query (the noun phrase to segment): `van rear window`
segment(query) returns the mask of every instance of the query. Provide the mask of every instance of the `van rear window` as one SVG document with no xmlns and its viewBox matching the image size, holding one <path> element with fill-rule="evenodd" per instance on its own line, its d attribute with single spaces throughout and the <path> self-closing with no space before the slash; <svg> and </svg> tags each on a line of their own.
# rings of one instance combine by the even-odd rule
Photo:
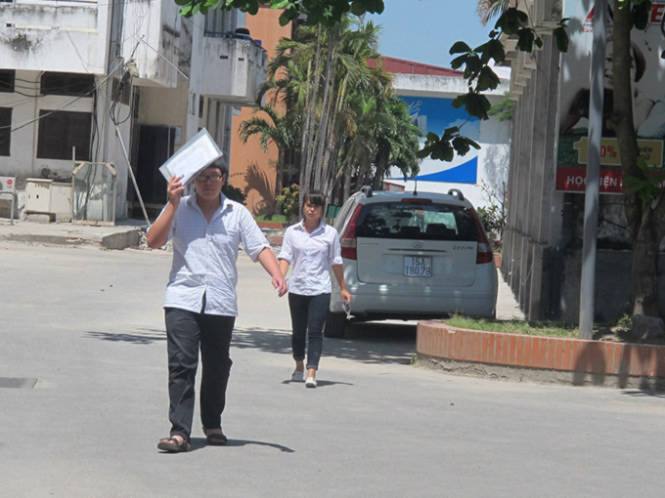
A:
<svg viewBox="0 0 665 498">
<path fill-rule="evenodd" d="M 397 202 L 368 204 L 364 206 L 357 223 L 356 232 L 356 237 L 408 239 L 463 241 L 478 241 L 478 235 L 471 209 L 458 206 L 437 203 L 427 204 L 412 204 Z"/>
</svg>

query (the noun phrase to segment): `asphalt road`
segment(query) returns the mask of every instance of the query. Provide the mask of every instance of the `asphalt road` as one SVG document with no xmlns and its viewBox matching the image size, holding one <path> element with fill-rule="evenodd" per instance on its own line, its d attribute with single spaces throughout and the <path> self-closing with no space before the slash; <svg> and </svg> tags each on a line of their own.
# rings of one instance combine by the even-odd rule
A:
<svg viewBox="0 0 665 498">
<path fill-rule="evenodd" d="M 410 365 L 416 336 L 413 324 L 372 324 L 355 327 L 352 339 L 326 339 L 317 390 L 286 381 L 292 370 L 287 302 L 276 297 L 267 276 L 244 255 L 240 255 L 240 313 L 232 347 L 233 366 L 223 428 L 231 440 L 228 447 L 205 447 L 196 412 L 192 451 L 186 454 L 160 454 L 154 445 L 168 431 L 165 339 L 160 306 L 170 258 L 164 251 L 105 251 L 86 246 L 63 248 L 1 242 L 0 251 L 0 497 L 107 497 L 198 496 L 343 497 L 493 497 L 630 496 L 659 497 L 663 495 L 662 450 L 665 444 L 665 398 L 636 391 L 505 382 L 453 376 Z"/>
</svg>

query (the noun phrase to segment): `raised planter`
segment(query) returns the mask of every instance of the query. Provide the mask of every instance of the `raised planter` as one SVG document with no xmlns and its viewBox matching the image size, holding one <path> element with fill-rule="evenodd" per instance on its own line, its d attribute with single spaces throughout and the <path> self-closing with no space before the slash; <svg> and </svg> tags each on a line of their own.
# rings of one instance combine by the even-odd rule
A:
<svg viewBox="0 0 665 498">
<path fill-rule="evenodd" d="M 620 387 L 660 388 L 665 382 L 665 346 L 624 343 L 489 332 L 456 328 L 437 321 L 424 321 L 418 323 L 416 349 L 418 360 L 451 371 L 464 372 L 516 380 L 529 380 L 571 383 L 577 385 L 589 383 L 597 385 L 613 385 Z"/>
<path fill-rule="evenodd" d="M 270 229 L 279 229 L 284 228 L 289 225 L 287 225 L 283 223 L 275 222 L 261 221 L 257 221 L 257 225 L 261 228 Z"/>
</svg>

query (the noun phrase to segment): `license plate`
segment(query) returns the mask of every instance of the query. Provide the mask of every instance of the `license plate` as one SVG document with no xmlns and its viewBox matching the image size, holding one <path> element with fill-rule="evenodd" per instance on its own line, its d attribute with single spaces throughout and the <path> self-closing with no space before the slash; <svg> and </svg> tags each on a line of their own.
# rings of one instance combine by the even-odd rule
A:
<svg viewBox="0 0 665 498">
<path fill-rule="evenodd" d="M 430 256 L 404 256 L 404 275 L 408 277 L 432 277 L 432 261 Z"/>
</svg>

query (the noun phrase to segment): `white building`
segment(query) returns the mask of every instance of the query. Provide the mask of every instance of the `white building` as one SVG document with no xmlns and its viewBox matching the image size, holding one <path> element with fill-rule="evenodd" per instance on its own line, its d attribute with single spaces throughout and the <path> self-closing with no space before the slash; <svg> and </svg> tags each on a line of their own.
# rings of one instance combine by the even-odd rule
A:
<svg viewBox="0 0 665 498">
<path fill-rule="evenodd" d="M 71 182 L 74 155 L 77 160 L 112 163 L 117 171 L 115 211 L 117 219 L 139 212 L 128 166 L 128 158 L 147 208 L 159 209 L 164 199 L 165 183 L 157 169 L 186 139 L 205 126 L 228 158 L 231 122 L 234 106 L 254 104 L 258 88 L 265 79 L 267 57 L 259 43 L 237 28 L 245 21 L 242 13 L 216 11 L 186 19 L 178 15 L 178 6 L 171 0 L 113 0 L 106 2 L 91 0 L 16 0 L 0 3 L 0 175 L 16 177 L 19 190 L 19 208 L 28 208 L 23 190 L 34 178 Z M 67 219 L 67 213 L 57 213 L 60 218 Z"/>
<path fill-rule="evenodd" d="M 393 75 L 392 86 L 398 96 L 408 104 L 412 117 L 423 133 L 421 148 L 424 143 L 426 134 L 430 131 L 440 136 L 447 127 L 458 126 L 462 135 L 470 138 L 480 145 L 479 151 L 473 148 L 463 156 L 456 154 L 451 162 L 427 158 L 421 160 L 419 173 L 414 177 L 405 179 L 398 168 L 392 168 L 390 177 L 385 182 L 387 189 L 445 193 L 454 188 L 459 190 L 476 206 L 487 206 L 503 200 L 508 179 L 510 148 L 511 120 L 501 121 L 495 119 L 481 120 L 469 116 L 463 108 L 457 109 L 451 104 L 456 97 L 468 92 L 468 84 L 460 71 L 382 56 L 382 68 Z M 504 72 L 504 68 L 494 68 L 502 81 L 497 89 L 486 94 L 492 103 L 498 102 L 509 89 L 509 75 Z"/>
</svg>

